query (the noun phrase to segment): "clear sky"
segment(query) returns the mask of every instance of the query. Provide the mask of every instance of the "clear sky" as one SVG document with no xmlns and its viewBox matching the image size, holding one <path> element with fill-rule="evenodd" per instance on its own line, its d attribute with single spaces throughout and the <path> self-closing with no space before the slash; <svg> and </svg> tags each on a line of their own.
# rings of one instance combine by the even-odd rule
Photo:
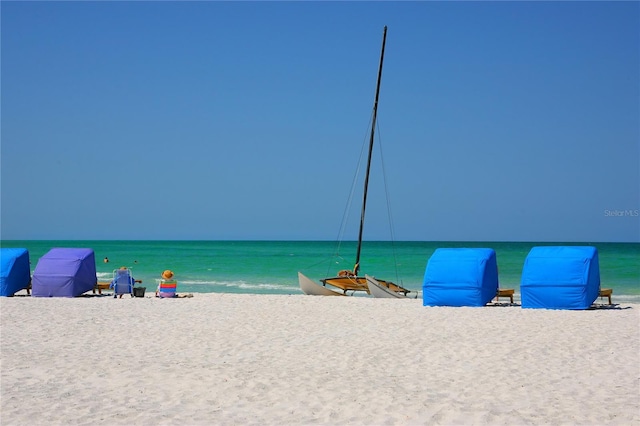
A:
<svg viewBox="0 0 640 426">
<path fill-rule="evenodd" d="M 476 241 L 640 242 L 640 6 L 636 2 L 1 2 L 1 239 L 221 239 L 334 240 L 337 236 L 362 146 L 368 136 L 383 29 L 388 28 L 378 119 L 377 156 L 382 148 L 395 240 Z M 364 238 L 390 240 L 382 169 L 375 156 Z M 346 238 L 356 239 L 360 189 L 358 185 Z"/>
</svg>

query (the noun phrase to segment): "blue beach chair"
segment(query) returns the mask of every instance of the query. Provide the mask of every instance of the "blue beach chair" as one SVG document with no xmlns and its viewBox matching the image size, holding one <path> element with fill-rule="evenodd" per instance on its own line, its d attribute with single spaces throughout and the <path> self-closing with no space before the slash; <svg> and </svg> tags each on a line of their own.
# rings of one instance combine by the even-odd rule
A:
<svg viewBox="0 0 640 426">
<path fill-rule="evenodd" d="M 121 267 L 113 272 L 113 279 L 110 287 L 114 289 L 114 298 L 120 296 L 120 298 L 125 294 L 130 294 L 132 298 L 134 296 L 133 291 L 135 281 L 129 269 L 125 267 Z"/>
</svg>

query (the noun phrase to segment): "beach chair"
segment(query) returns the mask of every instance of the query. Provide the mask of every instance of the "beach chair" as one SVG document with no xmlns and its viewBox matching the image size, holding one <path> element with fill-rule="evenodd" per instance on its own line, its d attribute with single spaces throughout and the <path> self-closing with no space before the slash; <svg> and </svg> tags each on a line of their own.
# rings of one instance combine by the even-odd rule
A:
<svg viewBox="0 0 640 426">
<path fill-rule="evenodd" d="M 110 286 L 114 289 L 114 298 L 121 296 L 125 294 L 130 294 L 133 298 L 133 290 L 135 282 L 130 270 L 126 268 L 122 268 L 114 270 L 113 275 L 113 279 Z"/>
<path fill-rule="evenodd" d="M 507 297 L 510 299 L 510 303 L 513 304 L 514 302 L 514 295 L 515 291 L 514 289 L 498 288 L 495 298 L 496 302 L 499 302 L 500 298 L 501 297 L 505 298 Z"/>
<path fill-rule="evenodd" d="M 608 299 L 608 304 L 612 306 L 612 302 L 611 298 L 613 290 L 612 288 L 605 288 L 599 290 L 599 297 L 602 298 L 607 297 Z"/>
<path fill-rule="evenodd" d="M 172 298 L 177 296 L 177 281 L 172 279 L 171 280 L 161 279 L 159 283 L 157 295 L 162 298 Z"/>
</svg>

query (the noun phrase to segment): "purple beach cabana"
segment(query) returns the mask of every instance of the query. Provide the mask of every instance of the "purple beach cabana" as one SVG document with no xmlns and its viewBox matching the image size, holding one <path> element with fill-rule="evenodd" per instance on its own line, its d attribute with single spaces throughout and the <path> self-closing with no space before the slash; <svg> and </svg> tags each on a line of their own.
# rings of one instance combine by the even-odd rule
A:
<svg viewBox="0 0 640 426">
<path fill-rule="evenodd" d="M 0 251 L 0 296 L 10 297 L 20 290 L 27 289 L 31 278 L 30 272 L 29 255 L 28 250 L 24 248 L 2 248 Z"/>
<path fill-rule="evenodd" d="M 76 297 L 94 288 L 97 283 L 95 257 L 93 250 L 84 248 L 53 248 L 40 258 L 34 271 L 32 281 L 32 296 L 39 297 Z"/>
</svg>

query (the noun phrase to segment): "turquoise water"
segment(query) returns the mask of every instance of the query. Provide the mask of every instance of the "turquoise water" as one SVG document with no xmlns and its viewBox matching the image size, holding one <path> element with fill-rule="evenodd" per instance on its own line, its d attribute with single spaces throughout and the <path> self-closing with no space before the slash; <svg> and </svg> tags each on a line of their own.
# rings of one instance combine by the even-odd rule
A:
<svg viewBox="0 0 640 426">
<path fill-rule="evenodd" d="M 96 265 L 99 280 L 110 280 L 113 270 L 121 266 L 130 266 L 136 279 L 141 279 L 148 289 L 155 288 L 162 270 L 171 269 L 176 274 L 181 292 L 279 294 L 301 294 L 297 280 L 297 271 L 301 272 L 313 279 L 319 279 L 334 274 L 341 269 L 353 269 L 356 242 L 341 243 L 322 241 L 14 241 L 2 240 L 0 246 L 28 248 L 33 272 L 39 258 L 53 247 L 77 247 L 90 248 L 95 251 Z M 442 247 L 488 247 L 496 250 L 501 286 L 518 290 L 524 261 L 531 247 L 542 245 L 577 245 L 569 243 L 474 242 L 365 242 L 362 249 L 361 272 L 398 282 L 410 289 L 420 290 L 427 261 L 435 249 Z M 614 300 L 640 303 L 640 243 L 592 243 L 598 249 L 602 288 L 614 288 Z M 106 256 L 110 263 L 102 262 Z"/>
</svg>

